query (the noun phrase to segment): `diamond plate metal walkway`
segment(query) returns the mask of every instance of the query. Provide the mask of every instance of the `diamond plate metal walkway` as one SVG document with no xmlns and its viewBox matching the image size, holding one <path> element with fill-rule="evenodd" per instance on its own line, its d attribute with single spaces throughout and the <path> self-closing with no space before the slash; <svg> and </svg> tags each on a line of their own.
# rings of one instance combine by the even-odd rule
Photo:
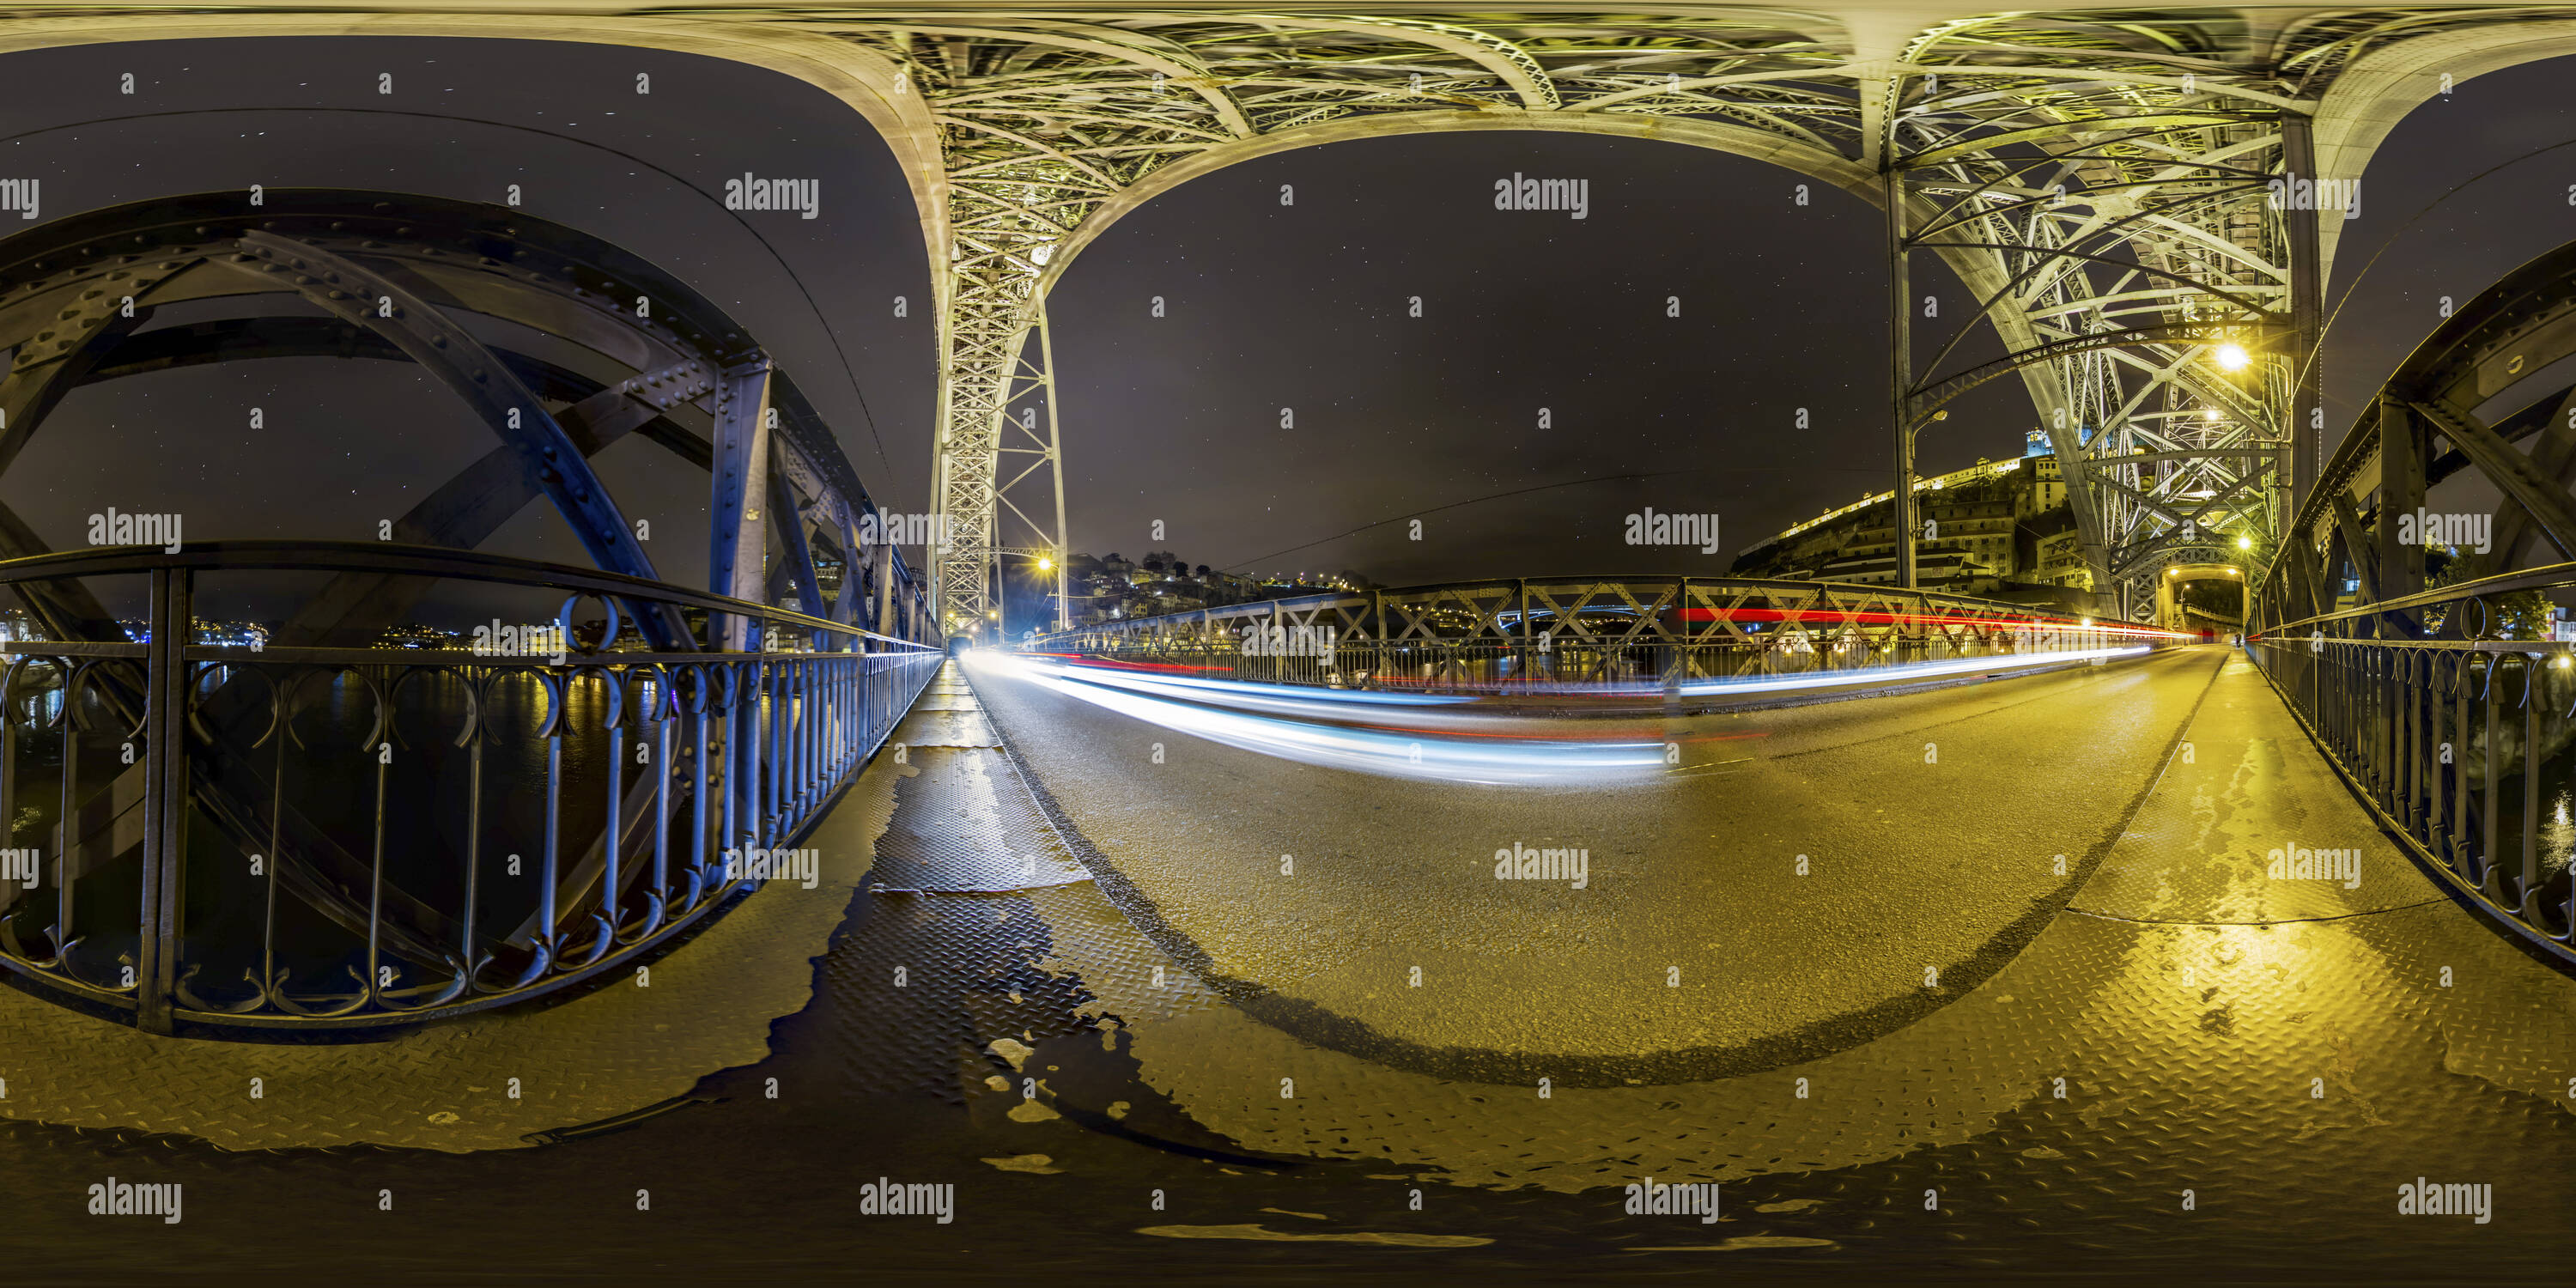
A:
<svg viewBox="0 0 2576 1288">
<path fill-rule="evenodd" d="M 1288 1036 L 1211 990 L 1122 910 L 1143 894 L 1079 835 L 1105 820 L 1050 817 L 968 684 L 946 672 L 831 823 L 855 850 L 825 849 L 823 889 L 765 891 L 718 930 L 834 901 L 839 926 L 697 946 L 669 962 L 794 975 L 790 1014 L 654 984 L 650 1004 L 692 999 L 701 1020 L 741 1009 L 747 1055 L 687 1047 L 705 1075 L 579 1092 L 590 1116 L 684 1092 L 694 1103 L 613 1136 L 539 1148 L 466 1117 L 496 1152 L 238 1155 L 180 1138 L 128 1145 L 62 1129 L 0 1124 L 0 1183 L 42 1194 L 95 1174 L 190 1181 L 192 1216 L 102 1260 L 23 1260 L 31 1270 L 180 1268 L 237 1243 L 226 1227 L 283 1204 L 334 1216 L 274 1264 L 282 1268 L 382 1267 L 378 1186 L 523 1273 L 578 1272 L 609 1241 L 673 1274 L 755 1263 L 772 1274 L 827 1275 L 856 1263 L 962 1281 L 1079 1265 L 1137 1275 L 1419 1280 L 1423 1274 L 1694 1270 L 1710 1259 L 1771 1278 L 2063 1276 L 2074 1265 L 2149 1278 L 2221 1262 L 2240 1275 L 2444 1276 L 2471 1262 L 2499 1279 L 2555 1271 L 2576 1244 L 2558 1215 L 2575 1203 L 2576 985 L 2445 899 L 2366 820 L 2242 659 L 2229 658 L 2125 831 L 2064 910 L 1995 975 L 1899 1029 L 1797 1064 L 1713 1081 L 1550 1090 L 1412 1074 Z M 363 1048 L 291 1057 L 345 1061 L 347 1140 L 425 1115 L 432 1090 L 479 1114 L 497 1037 L 450 1037 L 469 1069 L 410 1054 L 411 1082 L 364 1070 Z M 2426 1219 L 2363 1248 L 2352 1231 L 2397 1222 L 2394 1187 L 2418 1177 L 2495 1184 L 2496 1224 Z M 956 1223 L 854 1217 L 856 1186 L 879 1176 L 955 1184 Z M 1722 1221 L 1626 1215 L 1621 1188 L 1642 1179 L 1721 1182 Z M 2284 844 L 2363 851 L 2359 884 L 2271 881 L 2264 852 Z M 96 1233 L 70 1203 L 34 1204 L 0 1247 L 40 1250 Z M 510 1024 L 531 1030 L 586 1028 L 592 1006 L 649 1004 L 640 990 L 608 990 Z M 587 1121 L 569 1109 L 510 1121 L 515 1128 Z"/>
</svg>

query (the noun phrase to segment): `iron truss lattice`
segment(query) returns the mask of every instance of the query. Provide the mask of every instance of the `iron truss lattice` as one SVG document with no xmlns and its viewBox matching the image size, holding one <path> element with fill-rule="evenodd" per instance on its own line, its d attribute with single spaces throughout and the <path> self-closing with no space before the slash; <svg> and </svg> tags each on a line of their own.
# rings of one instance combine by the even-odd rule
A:
<svg viewBox="0 0 2576 1288">
<path fill-rule="evenodd" d="M 2321 229 L 2300 182 L 2316 180 L 2319 111 L 2337 79 L 2405 42 L 2471 43 L 2536 18 L 2532 10 L 2398 10 L 2306 16 L 2207 10 L 1969 16 L 1893 36 L 1821 16 L 1697 7 L 1624 14 L 1556 7 L 1506 15 L 1439 11 L 1218 13 L 1089 8 L 1082 18 L 947 9 L 901 25 L 826 23 L 896 65 L 938 123 L 951 242 L 936 496 L 960 542 L 939 565 L 943 610 L 953 623 L 985 620 L 995 547 L 1051 536 L 996 484 L 1016 426 L 1008 401 L 1048 286 L 1099 228 L 1155 192 L 1244 156 L 1340 139 L 1452 129 L 1533 128 L 1672 139 L 1762 157 L 1890 206 L 1894 254 L 1937 253 L 1978 296 L 1979 316 L 1906 349 L 1894 419 L 1908 435 L 1968 387 L 2010 373 L 2024 380 L 2068 476 L 2086 559 L 2098 590 L 2124 587 L 2138 612 L 2166 561 L 2275 545 L 2290 507 L 2295 452 L 2313 457 Z M 2007 356 L 1975 367 L 1949 361 L 1973 328 L 1995 327 Z M 2334 179 L 2357 178 L 2359 157 L 2347 146 Z"/>
<path fill-rule="evenodd" d="M 827 88 L 876 123 L 908 170 L 931 255 L 944 260 L 934 494 L 952 543 L 935 561 L 942 618 L 964 630 L 986 622 L 1001 554 L 1061 548 L 1061 502 L 1052 528 L 1012 499 L 1011 483 L 1062 468 L 1055 433 L 1022 413 L 1052 381 L 1030 344 L 1049 288 L 1083 246 L 1128 210 L 1188 179 L 1269 152 L 1356 138 L 1440 131 L 1534 129 L 1665 140 L 1768 160 L 1889 209 L 1891 261 L 1937 254 L 1975 295 L 2007 356 L 1979 365 L 1953 360 L 1960 338 L 1934 332 L 1895 347 L 1898 461 L 1945 401 L 1987 379 L 2018 375 L 2062 458 L 2093 583 L 2139 609 L 2164 562 L 2277 545 L 2300 480 L 2317 469 L 2319 290 L 2341 223 L 2299 206 L 2300 181 L 2357 179 L 2385 132 L 2413 106 L 2485 71 L 2576 51 L 2576 8 L 2466 5 L 2353 9 L 2116 8 L 1992 13 L 1826 3 L 1800 10 L 1669 3 L 1623 10 L 1533 2 L 1509 11 L 1425 3 L 1365 12 L 1288 5 L 1263 13 L 1211 5 L 757 3 L 641 13 L 601 0 L 567 0 L 544 13 L 451 15 L 374 5 L 368 33 L 515 36 L 670 48 L 763 64 Z M 0 24 L 0 51 L 79 41 L 346 32 L 347 15 L 217 0 L 180 9 L 65 10 Z"/>
</svg>

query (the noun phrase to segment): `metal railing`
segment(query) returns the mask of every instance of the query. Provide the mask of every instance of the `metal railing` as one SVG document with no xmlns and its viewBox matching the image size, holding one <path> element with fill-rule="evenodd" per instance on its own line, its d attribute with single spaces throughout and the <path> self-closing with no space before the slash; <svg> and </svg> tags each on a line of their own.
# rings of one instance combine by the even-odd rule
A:
<svg viewBox="0 0 2576 1288">
<path fill-rule="evenodd" d="M 1105 623 L 1030 639 L 1024 649 L 1214 678 L 1298 685 L 1463 694 L 1682 698 L 1723 693 L 1728 682 L 1879 672 L 1915 663 L 2089 652 L 2130 645 L 2158 648 L 2198 638 L 2119 622 L 2065 617 L 2050 609 L 1940 593 L 1815 581 L 1632 577 L 1516 579 L 1304 597 Z"/>
<path fill-rule="evenodd" d="M 623 575 L 461 551 L 375 545 L 250 542 L 161 551 L 120 548 L 0 562 L 0 582 L 30 597 L 85 580 L 149 577 L 145 642 L 13 642 L 0 686 L 0 844 L 13 879 L 0 883 L 0 964 L 42 995 L 157 1031 L 239 1036 L 412 1024 L 534 998 L 630 966 L 769 876 L 798 869 L 793 848 L 889 735 L 944 659 L 943 650 L 808 616 Z M 194 602 L 201 576 L 273 570 L 368 572 L 563 596 L 549 655 L 523 656 L 504 635 L 489 650 L 211 646 L 194 643 Z M 653 613 L 689 621 L 700 651 L 651 651 L 622 627 Z M 605 614 L 590 649 L 571 646 L 582 602 Z M 706 649 L 734 621 L 754 626 L 750 651 Z"/>
<path fill-rule="evenodd" d="M 2570 885 L 2568 859 L 2576 840 L 2567 823 L 2566 793 L 2576 776 L 2570 753 L 2576 749 L 2576 660 L 2565 643 L 2505 638 L 2502 596 L 2536 590 L 2576 590 L 2576 563 L 2479 580 L 2297 621 L 2248 637 L 2251 656 L 2359 800 L 2431 870 L 2497 920 L 2565 961 L 2576 962 L 2576 892 Z"/>
</svg>

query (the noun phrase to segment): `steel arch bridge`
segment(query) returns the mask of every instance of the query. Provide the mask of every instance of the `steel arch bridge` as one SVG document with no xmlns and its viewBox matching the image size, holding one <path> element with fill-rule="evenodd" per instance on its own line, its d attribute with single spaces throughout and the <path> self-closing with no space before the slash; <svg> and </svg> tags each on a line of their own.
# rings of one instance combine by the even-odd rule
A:
<svg viewBox="0 0 2576 1288">
<path fill-rule="evenodd" d="M 496 434 L 499 444 L 390 523 L 393 542 L 472 550 L 539 496 L 551 502 L 602 570 L 664 580 L 589 458 L 636 433 L 710 473 L 710 590 L 767 605 L 789 599 L 812 616 L 906 638 L 927 634 L 925 591 L 890 543 L 864 540 L 873 503 L 828 426 L 744 329 L 701 295 L 634 256 L 588 235 L 506 209 L 411 194 L 280 188 L 259 194 L 228 192 L 158 199 L 86 212 L 0 241 L 0 346 L 15 354 L 0 384 L 0 471 L 5 471 L 73 388 L 159 370 L 259 358 L 322 356 L 415 362 Z M 285 625 L 277 644 L 364 647 L 403 618 L 433 583 L 418 577 L 351 571 L 334 578 Z M 38 583 L 30 605 L 56 639 L 123 640 L 123 631 L 77 582 Z M 467 318 L 512 322 L 586 350 L 588 373 L 477 338 Z M 699 647 L 675 608 L 648 608 L 636 625 L 655 649 L 685 652 Z M 41 537 L 0 504 L 0 559 L 49 553 Z M 158 308 L 218 300 L 217 317 L 148 330 Z M 275 316 L 263 303 L 285 295 L 319 307 L 324 317 Z M 745 622 L 718 643 L 743 648 Z"/>
<path fill-rule="evenodd" d="M 2564 364 L 2576 355 L 2576 241 L 2518 267 L 2466 302 L 2422 340 L 2379 390 L 2361 423 L 2342 441 L 2293 521 L 2290 537 L 2255 589 L 2252 620 L 2267 632 L 2303 625 L 2323 638 L 2471 640 L 2502 637 L 2498 596 L 2566 584 L 2576 560 L 2576 381 Z M 2482 530 L 2453 533 L 2427 509 L 2429 489 L 2462 474 L 2478 481 L 2500 498 Z M 2427 549 L 2438 546 L 2454 550 L 2446 589 L 2427 580 Z M 2336 585 L 2348 569 L 2350 592 Z"/>
<path fill-rule="evenodd" d="M 941 308 L 933 502 L 955 539 L 934 570 L 942 626 L 969 633 L 985 622 L 1002 556 L 1062 548 L 1061 442 L 1032 412 L 1053 377 L 1044 331 L 1046 294 L 1081 249 L 1127 211 L 1187 179 L 1266 153 L 1356 138 L 1445 131 L 1535 129 L 1666 140 L 1770 161 L 1857 195 L 1887 211 L 1892 330 L 1890 428 L 1900 533 L 1909 536 L 1913 437 L 1967 388 L 2018 375 L 2063 462 L 2093 583 L 2142 614 L 2164 564 L 2281 543 L 2300 487 L 2318 470 L 2320 292 L 2341 228 L 2313 208 L 2316 180 L 2355 180 L 2388 130 L 2417 104 L 2481 73 L 2576 51 L 2576 8 L 2452 5 L 2368 9 L 2079 7 L 2043 13 L 1825 3 L 1798 11 L 1674 3 L 1618 8 L 1539 2 L 1505 13 L 1420 0 L 1392 7 L 1083 4 L 717 4 L 666 17 L 573 0 L 544 15 L 457 14 L 408 7 L 358 15 L 218 0 L 169 13 L 136 6 L 0 23 L 0 51 L 112 40 L 295 34 L 485 36 L 627 44 L 729 58 L 796 76 L 837 95 L 879 128 L 910 177 Z M 1905 267 L 1928 251 L 1972 289 L 2008 356 L 1980 366 L 1949 362 L 1960 335 L 1926 335 L 1933 359 L 1917 366 Z M 1039 492 L 1044 472 L 1055 484 L 1052 525 Z"/>
</svg>

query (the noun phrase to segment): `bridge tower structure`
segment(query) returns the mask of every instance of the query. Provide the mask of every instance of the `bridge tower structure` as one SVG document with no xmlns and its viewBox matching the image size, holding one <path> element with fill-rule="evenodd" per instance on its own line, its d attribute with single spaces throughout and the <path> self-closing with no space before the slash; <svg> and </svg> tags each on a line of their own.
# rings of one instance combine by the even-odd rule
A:
<svg viewBox="0 0 2576 1288">
<path fill-rule="evenodd" d="M 1539 129 L 1673 142 L 1769 161 L 1883 209 L 1891 274 L 1888 435 L 1901 518 L 1912 508 L 1914 444 L 1958 395 L 1995 378 L 2018 377 L 2065 470 L 2093 588 L 2132 618 L 2152 614 L 2159 571 L 2172 562 L 2268 560 L 2322 460 L 2322 287 L 2340 240 L 2339 195 L 2407 111 L 2487 71 L 2576 52 L 2576 10 L 2440 5 L 2369 9 L 2120 8 L 1993 12 L 1933 3 L 1897 9 L 1832 0 L 1802 11 L 1675 3 L 1627 10 L 1560 4 L 1502 14 L 1426 0 L 1391 6 L 1042 3 L 998 8 L 786 0 L 641 17 L 599 0 L 569 0 L 545 15 L 451 14 L 388 4 L 365 16 L 220 0 L 179 13 L 93 11 L 0 23 L 0 51 L 106 40 L 289 34 L 491 36 L 643 45 L 761 64 L 833 92 L 879 128 L 910 178 L 940 307 L 932 499 L 952 541 L 932 562 L 941 628 L 974 635 L 993 622 L 1002 559 L 1064 553 L 1060 444 L 1042 331 L 1047 293 L 1083 249 L 1126 212 L 1189 179 L 1280 150 L 1398 134 Z M 1977 298 L 1973 316 L 1925 325 L 1901 281 L 1924 253 L 1938 256 Z M 1969 329 L 1992 326 L 2005 355 L 1982 364 L 1954 360 Z M 1899 523 L 1901 569 L 1911 572 L 1912 525 Z"/>
</svg>

